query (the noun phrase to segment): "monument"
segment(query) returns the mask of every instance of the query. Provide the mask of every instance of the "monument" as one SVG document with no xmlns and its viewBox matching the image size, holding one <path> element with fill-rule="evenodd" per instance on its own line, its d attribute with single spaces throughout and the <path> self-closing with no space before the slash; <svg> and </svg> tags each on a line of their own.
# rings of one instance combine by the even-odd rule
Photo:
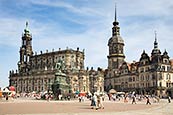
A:
<svg viewBox="0 0 173 115">
<path fill-rule="evenodd" d="M 52 85 L 52 90 L 54 94 L 55 98 L 60 99 L 60 97 L 65 98 L 71 93 L 69 84 L 67 84 L 66 79 L 67 76 L 64 72 L 65 68 L 63 60 L 60 60 L 56 63 L 55 68 L 56 72 L 55 73 L 55 80 L 53 84 Z"/>
</svg>

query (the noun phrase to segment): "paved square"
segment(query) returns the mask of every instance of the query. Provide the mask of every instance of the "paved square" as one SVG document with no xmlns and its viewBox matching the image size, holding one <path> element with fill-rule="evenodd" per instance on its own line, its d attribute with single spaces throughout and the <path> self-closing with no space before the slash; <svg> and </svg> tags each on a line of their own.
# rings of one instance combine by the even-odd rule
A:
<svg viewBox="0 0 173 115">
<path fill-rule="evenodd" d="M 131 102 L 127 103 L 123 103 L 123 101 L 118 102 L 110 101 L 104 101 L 104 103 L 105 109 L 98 109 L 100 110 L 91 109 L 90 102 L 91 101 L 87 100 L 84 102 L 78 102 L 78 100 L 66 101 L 51 101 L 49 102 L 45 100 L 32 100 L 14 99 L 16 100 L 11 100 L 7 101 L 3 100 L 0 101 L 0 115 L 8 115 L 12 114 L 16 115 L 20 114 L 21 115 L 26 114 L 39 115 L 48 114 L 55 115 L 59 114 L 66 115 L 81 115 L 85 114 L 87 115 L 91 114 L 100 115 L 151 115 L 155 114 L 160 115 L 173 115 L 173 103 L 167 103 L 167 100 L 161 100 L 161 102 L 159 103 L 152 103 L 152 105 L 147 105 L 146 106 L 145 101 L 139 102 L 136 103 L 138 104 L 131 104 Z"/>
</svg>

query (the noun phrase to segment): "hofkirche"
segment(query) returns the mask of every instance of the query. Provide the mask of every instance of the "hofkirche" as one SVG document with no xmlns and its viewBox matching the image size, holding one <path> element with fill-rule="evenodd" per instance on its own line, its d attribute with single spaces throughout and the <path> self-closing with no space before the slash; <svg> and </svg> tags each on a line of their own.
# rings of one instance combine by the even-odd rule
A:
<svg viewBox="0 0 173 115">
<path fill-rule="evenodd" d="M 10 86 L 12 86 L 16 87 L 16 92 L 20 93 L 23 92 L 42 92 L 50 90 L 52 85 L 55 81 L 55 75 L 56 71 L 55 67 L 56 63 L 60 60 L 63 60 L 64 64 L 65 67 L 63 71 L 67 76 L 66 81 L 70 86 L 70 93 L 82 92 L 89 93 L 96 92 L 94 91 L 103 92 L 104 90 L 104 70 L 100 68 L 99 67 L 96 71 L 92 68 L 89 70 L 84 68 L 84 50 L 80 52 L 79 47 L 75 50 L 68 48 L 64 50 L 59 49 L 58 51 L 54 51 L 54 48 L 50 53 L 47 49 L 45 53 L 41 52 L 40 50 L 40 54 L 34 53 L 36 54 L 33 53 L 32 44 L 32 37 L 28 28 L 28 22 L 26 22 L 26 27 L 22 36 L 22 44 L 19 51 L 20 55 L 20 59 L 18 63 L 18 70 L 15 71 L 13 70 L 10 71 L 9 79 Z"/>
<path fill-rule="evenodd" d="M 62 50 L 49 52 L 38 54 L 33 54 L 32 46 L 31 41 L 32 41 L 32 37 L 28 29 L 28 25 L 27 23 L 22 38 L 22 45 L 20 48 L 20 59 L 18 63 L 18 71 L 10 71 L 9 80 L 10 78 L 10 85 L 16 86 L 17 92 L 46 91 L 54 81 L 55 75 L 55 71 L 54 67 L 56 62 L 60 59 L 64 60 L 65 64 L 66 71 L 67 77 L 67 83 L 71 84 L 71 89 L 73 93 L 77 91 L 87 92 L 91 92 L 100 91 L 98 92 L 108 91 L 112 89 L 119 91 L 129 92 L 134 91 L 139 94 L 154 94 L 160 96 L 173 95 L 170 89 L 173 87 L 173 62 L 170 58 L 166 49 L 162 54 L 158 45 L 157 37 L 155 34 L 154 47 L 151 52 L 151 56 L 148 55 L 144 49 L 138 62 L 129 63 L 125 61 L 124 46 L 124 41 L 120 34 L 120 29 L 116 14 L 116 7 L 115 9 L 115 19 L 113 23 L 112 32 L 112 37 L 108 41 L 109 53 L 107 57 L 108 59 L 108 66 L 106 70 L 100 69 L 99 67 L 97 71 L 92 69 L 90 70 L 84 68 L 84 57 L 85 59 L 84 51 L 79 51 L 79 47 L 77 50 L 69 49 Z"/>
</svg>

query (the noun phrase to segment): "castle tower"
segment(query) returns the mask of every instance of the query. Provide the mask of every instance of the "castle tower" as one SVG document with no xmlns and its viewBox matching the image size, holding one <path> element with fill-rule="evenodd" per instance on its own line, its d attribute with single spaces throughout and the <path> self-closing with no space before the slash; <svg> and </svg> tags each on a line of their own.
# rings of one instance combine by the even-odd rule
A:
<svg viewBox="0 0 173 115">
<path fill-rule="evenodd" d="M 159 48 L 158 49 L 157 35 L 156 31 L 155 30 L 155 35 L 154 48 L 152 51 L 151 55 L 151 59 L 152 63 L 157 63 L 161 62 L 161 52 Z"/>
<path fill-rule="evenodd" d="M 29 71 L 29 67 L 30 63 L 29 62 L 30 58 L 33 54 L 32 47 L 32 37 L 28 29 L 28 22 L 26 22 L 26 28 L 24 29 L 24 33 L 22 35 L 22 46 L 20 48 L 20 52 L 19 50 L 20 56 L 20 61 L 18 63 L 18 67 L 19 73 L 24 72 L 25 72 Z"/>
<path fill-rule="evenodd" d="M 108 60 L 108 71 L 110 71 L 112 75 L 111 76 L 109 75 L 111 78 L 113 75 L 113 73 L 117 73 L 119 68 L 122 64 L 123 63 L 125 58 L 124 51 L 124 41 L 120 35 L 120 31 L 119 22 L 117 21 L 116 6 L 115 9 L 115 19 L 113 23 L 112 33 L 112 37 L 110 38 L 108 42 L 109 50 L 109 55 L 107 56 Z"/>
</svg>

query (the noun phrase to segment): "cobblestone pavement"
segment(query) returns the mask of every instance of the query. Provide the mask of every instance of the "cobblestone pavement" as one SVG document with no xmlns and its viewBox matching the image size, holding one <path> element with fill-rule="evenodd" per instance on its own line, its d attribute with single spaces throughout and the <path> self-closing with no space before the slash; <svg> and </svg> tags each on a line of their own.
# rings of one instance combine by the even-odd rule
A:
<svg viewBox="0 0 173 115">
<path fill-rule="evenodd" d="M 7 101 L 3 100 L 0 100 L 0 115 L 154 115 L 152 114 L 159 115 L 173 115 L 173 102 L 168 104 L 167 100 L 162 100 L 158 103 L 152 103 L 152 105 L 147 105 L 146 106 L 145 101 L 139 102 L 136 103 L 138 104 L 131 104 L 131 102 L 127 103 L 123 103 L 123 101 L 118 102 L 108 101 L 104 101 L 104 103 L 105 109 L 98 109 L 100 110 L 91 109 L 90 105 L 90 101 L 87 101 L 79 103 L 78 100 L 66 101 L 51 101 L 49 102 L 44 100 L 40 100 L 20 99 L 14 99 L 16 100 L 11 100 Z"/>
</svg>

